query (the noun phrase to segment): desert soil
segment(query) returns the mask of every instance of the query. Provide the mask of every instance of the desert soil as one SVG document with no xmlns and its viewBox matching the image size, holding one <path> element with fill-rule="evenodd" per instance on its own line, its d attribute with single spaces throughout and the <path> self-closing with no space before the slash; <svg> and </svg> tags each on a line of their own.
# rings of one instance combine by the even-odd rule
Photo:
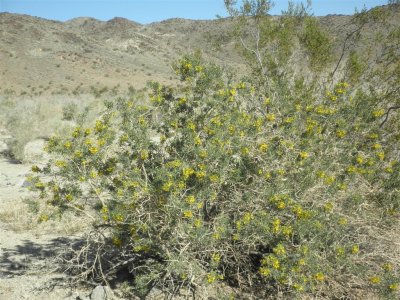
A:
<svg viewBox="0 0 400 300">
<path fill-rule="evenodd" d="M 35 197 L 26 186 L 25 178 L 31 167 L 27 164 L 18 164 L 5 158 L 0 157 L 0 300 L 33 299 L 84 299 L 90 296 L 90 291 L 72 287 L 67 285 L 65 276 L 55 271 L 52 262 L 55 255 L 71 243 L 74 237 L 62 232 L 59 228 L 49 225 L 42 225 L 37 223 L 37 216 L 29 212 L 28 200 Z"/>
</svg>

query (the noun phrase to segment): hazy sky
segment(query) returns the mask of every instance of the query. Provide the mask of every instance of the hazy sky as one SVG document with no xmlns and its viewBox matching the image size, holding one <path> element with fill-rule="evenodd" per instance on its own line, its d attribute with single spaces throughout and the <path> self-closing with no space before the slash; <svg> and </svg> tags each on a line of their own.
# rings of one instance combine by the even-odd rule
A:
<svg viewBox="0 0 400 300">
<path fill-rule="evenodd" d="M 0 12 L 7 12 L 27 14 L 44 18 L 64 21 L 79 16 L 88 16 L 103 20 L 107 20 L 116 16 L 123 17 L 136 21 L 143 24 L 175 17 L 194 19 L 213 19 L 217 15 L 226 16 L 223 0 L 0 0 Z M 365 6 L 369 8 L 379 5 L 387 4 L 387 0 L 313 0 L 313 11 L 315 15 L 338 14 L 350 14 L 354 13 L 356 7 L 360 10 Z M 278 14 L 287 7 L 288 0 L 274 0 L 275 6 L 270 13 L 274 14 Z"/>
</svg>

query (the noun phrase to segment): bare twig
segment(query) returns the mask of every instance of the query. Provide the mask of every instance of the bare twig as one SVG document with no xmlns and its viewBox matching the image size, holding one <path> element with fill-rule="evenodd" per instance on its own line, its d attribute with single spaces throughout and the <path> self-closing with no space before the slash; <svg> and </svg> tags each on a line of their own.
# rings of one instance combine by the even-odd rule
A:
<svg viewBox="0 0 400 300">
<path fill-rule="evenodd" d="M 385 118 L 380 125 L 381 128 L 387 121 L 389 117 L 390 112 L 393 110 L 395 110 L 400 109 L 400 105 L 396 106 L 393 106 L 388 108 L 387 112 L 384 114 Z"/>
</svg>

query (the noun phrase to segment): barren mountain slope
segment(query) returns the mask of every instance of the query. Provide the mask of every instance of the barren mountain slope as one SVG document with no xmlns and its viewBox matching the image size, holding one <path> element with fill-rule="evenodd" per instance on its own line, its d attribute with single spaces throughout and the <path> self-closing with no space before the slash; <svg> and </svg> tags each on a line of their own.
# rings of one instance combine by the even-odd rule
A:
<svg viewBox="0 0 400 300">
<path fill-rule="evenodd" d="M 176 79 L 171 70 L 171 63 L 185 53 L 200 48 L 208 58 L 240 70 L 243 66 L 238 47 L 232 34 L 234 22 L 231 18 L 203 21 L 175 19 L 144 25 L 122 18 L 115 18 L 105 22 L 90 18 L 78 18 L 63 22 L 53 21 L 30 16 L 6 13 L 0 13 L 0 71 L 2 91 L 31 94 L 51 93 L 67 93 L 73 90 L 77 92 L 90 91 L 91 87 L 125 88 L 131 85 L 137 88 L 143 87 L 148 80 L 157 80 L 170 83 Z M 379 49 L 378 45 L 372 43 L 378 32 L 389 30 L 399 25 L 400 15 L 399 7 L 383 7 L 389 14 L 386 23 L 378 22 L 369 23 L 363 28 L 362 37 L 356 48 L 368 52 L 368 59 L 374 60 Z M 334 44 L 335 58 L 340 57 L 342 46 L 347 33 L 351 31 L 350 16 L 330 15 L 319 18 L 323 28 L 329 33 Z M 303 49 L 296 49 L 301 53 Z"/>
</svg>

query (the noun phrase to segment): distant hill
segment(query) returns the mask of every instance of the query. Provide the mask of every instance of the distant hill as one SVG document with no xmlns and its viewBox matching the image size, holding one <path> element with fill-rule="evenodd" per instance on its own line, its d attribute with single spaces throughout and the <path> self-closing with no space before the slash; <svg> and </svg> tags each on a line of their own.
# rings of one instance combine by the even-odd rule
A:
<svg viewBox="0 0 400 300">
<path fill-rule="evenodd" d="M 234 39 L 231 35 L 234 20 L 228 18 L 209 21 L 198 21 L 182 19 L 173 19 L 144 25 L 122 18 L 117 18 L 107 21 L 102 21 L 91 18 L 76 18 L 65 22 L 53 21 L 31 16 L 7 13 L 0 13 L 0 71 L 1 91 L 12 91 L 16 93 L 64 93 L 89 91 L 92 87 L 125 88 L 129 86 L 140 88 L 150 79 L 168 83 L 177 82 L 170 64 L 184 53 L 200 48 L 207 58 L 239 70 L 244 68 L 243 60 L 240 55 Z M 367 52 L 372 64 L 379 48 L 375 43 L 377 33 L 400 25 L 400 10 L 398 6 L 382 7 L 390 12 L 387 24 L 371 23 L 363 29 L 363 36 L 356 48 Z M 351 17 L 340 15 L 329 15 L 319 18 L 322 27 L 331 35 L 337 57 L 339 57 Z"/>
</svg>

